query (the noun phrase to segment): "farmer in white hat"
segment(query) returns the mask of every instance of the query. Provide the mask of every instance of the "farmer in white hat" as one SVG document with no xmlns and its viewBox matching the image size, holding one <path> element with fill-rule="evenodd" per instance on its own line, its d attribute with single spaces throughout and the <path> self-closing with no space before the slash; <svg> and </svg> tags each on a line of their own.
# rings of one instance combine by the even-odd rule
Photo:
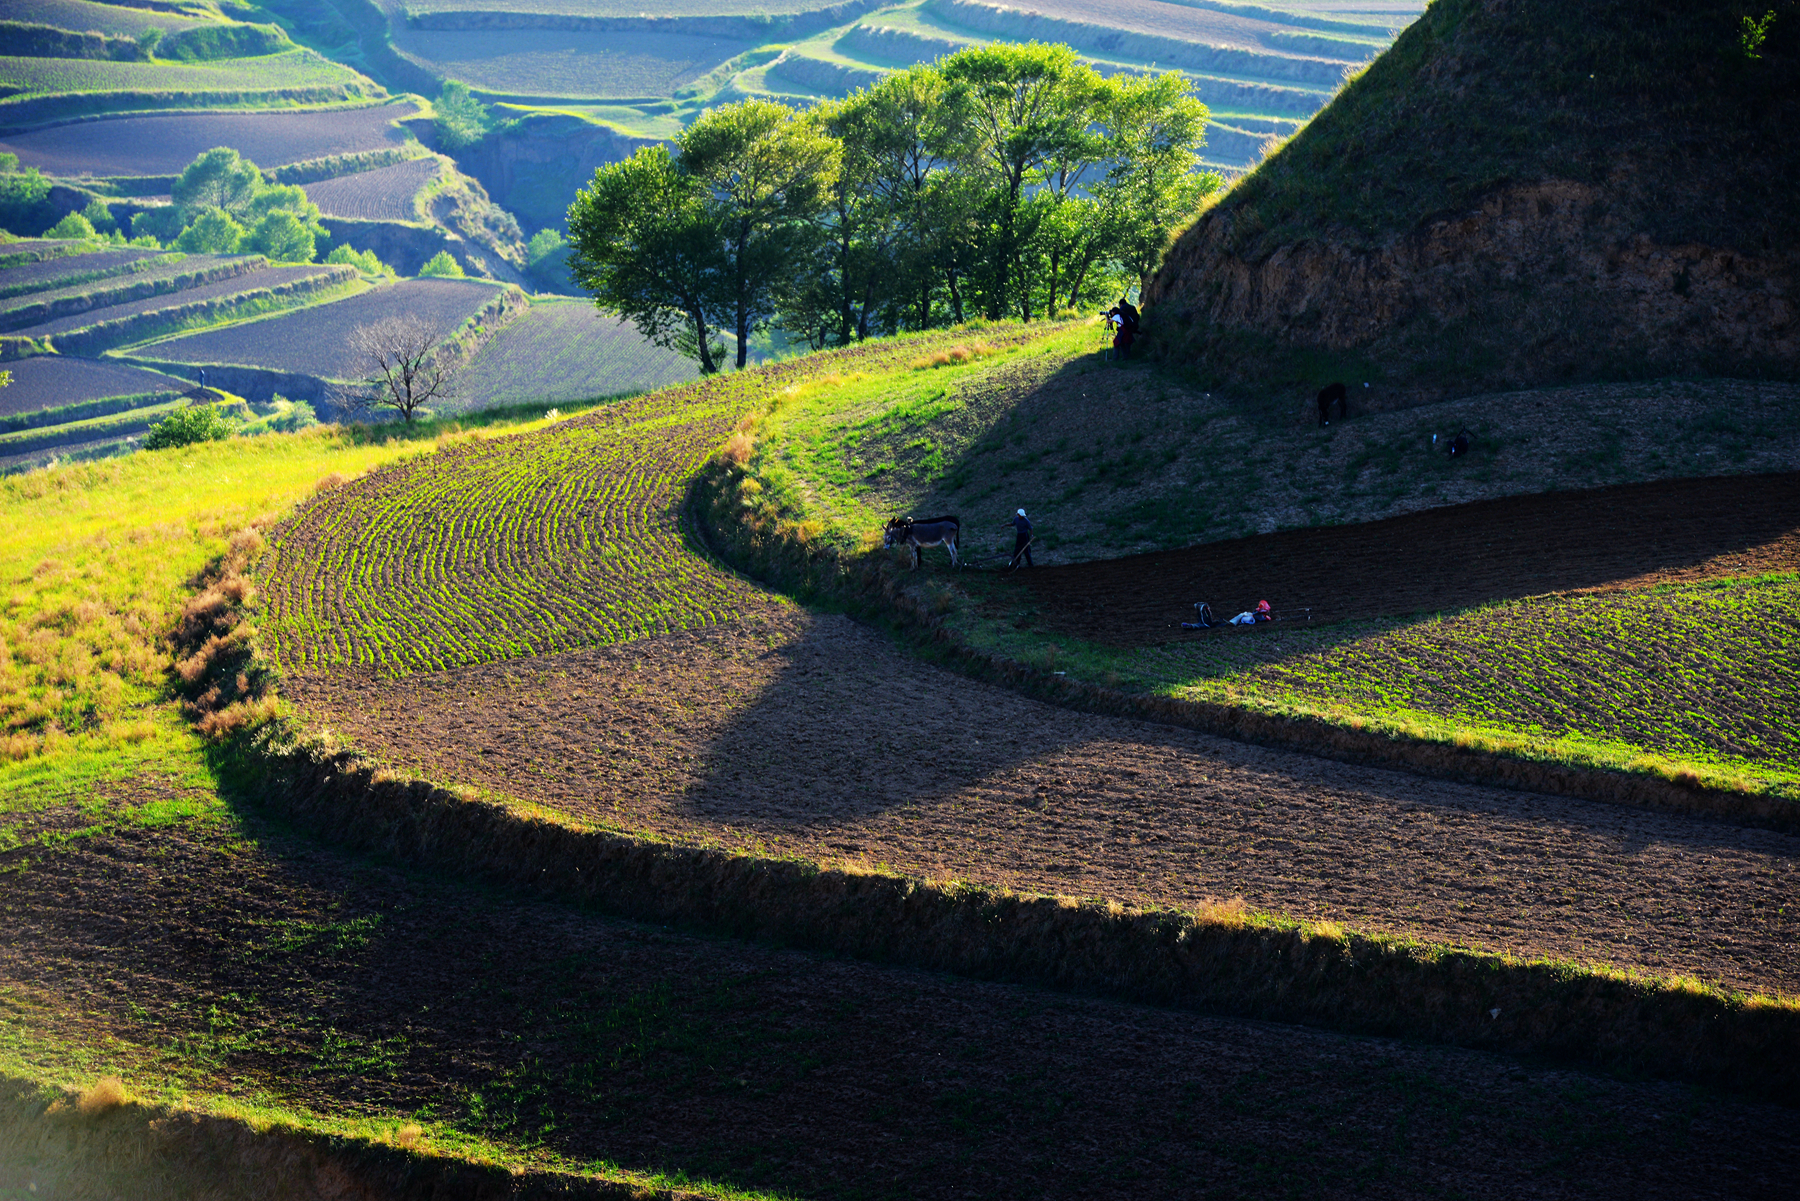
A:
<svg viewBox="0 0 1800 1201">
<path fill-rule="evenodd" d="M 1020 508 L 1009 524 L 1016 530 L 1015 550 L 1009 563 L 1009 568 L 1016 568 L 1022 556 L 1026 566 L 1033 566 L 1030 547 L 1033 540 L 1032 525 L 1024 509 Z"/>
</svg>

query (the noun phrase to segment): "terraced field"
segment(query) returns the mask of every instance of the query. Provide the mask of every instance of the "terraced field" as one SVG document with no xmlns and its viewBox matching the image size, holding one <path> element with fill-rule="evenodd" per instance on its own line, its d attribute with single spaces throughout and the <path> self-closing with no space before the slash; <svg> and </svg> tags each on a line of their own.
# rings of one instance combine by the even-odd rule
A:
<svg viewBox="0 0 1800 1201">
<path fill-rule="evenodd" d="M 693 380 L 698 372 L 691 359 L 650 344 L 628 322 L 598 314 L 590 303 L 568 300 L 539 300 L 503 330 L 472 360 L 461 381 L 458 407 L 472 409 L 524 403 L 557 404 L 650 389 Z"/>
<path fill-rule="evenodd" d="M 900 339 L 709 379 L 602 408 L 532 435 L 455 445 L 426 460 L 395 466 L 314 500 L 270 541 L 266 628 L 285 671 L 304 673 L 357 667 L 391 675 L 520 657 L 715 625 L 739 613 L 778 610 L 782 605 L 699 553 L 679 512 L 690 479 L 748 409 L 781 389 L 840 371 L 903 361 L 947 335 Z"/>
<path fill-rule="evenodd" d="M 309 506 L 275 537 L 266 572 L 277 583 L 268 603 L 268 624 L 285 671 L 362 667 L 392 675 L 539 654 L 561 647 L 618 642 L 719 623 L 749 611 L 777 607 L 757 589 L 695 556 L 678 510 L 685 482 L 726 435 L 741 409 L 739 388 L 701 385 L 562 422 L 541 436 L 464 443 L 419 462 L 389 468 Z M 390 591 L 401 580 L 413 600 L 394 607 Z"/>
<path fill-rule="evenodd" d="M 501 6 L 453 0 L 391 10 L 390 31 L 395 45 L 412 61 L 527 110 L 537 106 L 567 112 L 565 101 L 602 103 L 595 117 L 627 133 L 660 138 L 672 114 L 684 121 L 719 99 L 762 94 L 808 101 L 870 84 L 897 65 L 928 61 L 965 46 L 1000 40 L 1066 41 L 1107 74 L 1174 68 L 1186 72 L 1221 121 L 1207 161 L 1237 167 L 1255 160 L 1267 136 L 1288 133 L 1324 103 L 1349 67 L 1369 60 L 1423 9 L 1415 4 L 1344 10 L 1303 0 L 1282 6 L 1190 5 L 1143 0 L 1102 10 L 1061 0 L 1002 6 L 977 0 L 919 0 L 829 10 L 811 5 L 743 6 L 698 0 L 654 11 L 572 0 L 507 0 Z"/>
<path fill-rule="evenodd" d="M 293 304 L 312 292 L 353 282 L 358 276 L 353 266 L 313 264 L 289 266 L 262 266 L 219 281 L 95 309 L 26 326 L 14 331 L 19 337 L 48 338 L 62 352 L 89 355 L 171 331 L 170 326 L 204 324 L 242 313 L 248 303 L 260 301 L 274 305 Z"/>
<path fill-rule="evenodd" d="M 138 349 L 133 356 L 143 361 L 199 365 L 236 365 L 331 379 L 349 379 L 355 368 L 348 345 L 349 337 L 357 329 L 392 315 L 420 315 L 450 333 L 502 298 L 503 286 L 476 281 L 422 278 L 380 286 L 343 299 L 263 319 L 158 342 Z"/>
<path fill-rule="evenodd" d="M 38 326 L 45 323 L 192 289 L 256 271 L 260 263 L 256 257 L 169 254 L 161 256 L 154 262 L 137 259 L 122 264 L 123 274 L 111 274 L 104 260 L 113 257 L 104 253 L 90 257 L 103 260 L 93 268 L 102 278 L 35 289 L 0 300 L 0 330 L 13 331 Z M 0 273 L 0 286 L 10 279 L 10 273 Z M 91 256 L 64 261 L 77 264 Z"/>
<path fill-rule="evenodd" d="M 150 29 L 158 29 L 167 34 L 207 24 L 205 20 L 175 12 L 158 11 L 90 0 L 8 0 L 5 19 L 75 31 L 95 31 L 111 35 L 135 38 Z"/>
<path fill-rule="evenodd" d="M 25 293 L 71 286 L 89 281 L 113 277 L 126 272 L 141 269 L 146 260 L 163 258 L 163 252 L 147 248 L 123 247 L 74 256 L 61 256 L 0 268 L 0 298 L 9 298 Z"/>
<path fill-rule="evenodd" d="M 155 372 L 111 362 L 42 355 L 5 364 L 13 379 L 12 386 L 0 390 L 0 429 L 13 419 L 13 428 L 22 428 L 29 423 L 21 419 L 45 410 L 86 405 L 115 398 L 174 394 L 188 389 L 189 383 Z"/>
<path fill-rule="evenodd" d="M 370 221 L 416 222 L 421 219 L 414 200 L 419 191 L 439 175 L 440 165 L 436 158 L 423 158 L 304 185 L 307 196 L 325 216 Z"/>
<path fill-rule="evenodd" d="M 594 32 L 544 29 L 461 31 L 408 29 L 400 32 L 396 43 L 409 55 L 474 88 L 496 95 L 551 98 L 664 97 L 754 47 L 752 42 L 687 34 L 640 32 Z"/>
<path fill-rule="evenodd" d="M 264 169 L 314 159 L 401 147 L 406 133 L 393 123 L 416 113 L 416 106 L 404 102 L 321 111 L 270 113 L 236 113 L 214 112 L 128 116 L 54 126 L 0 137 L 0 151 L 18 154 L 21 163 L 61 177 L 174 176 L 208 148 L 227 144 Z"/>
<path fill-rule="evenodd" d="M 64 98 L 60 113 L 99 112 L 126 106 L 149 107 L 195 102 L 269 106 L 350 101 L 372 96 L 367 79 L 305 48 L 256 58 L 202 63 L 147 63 L 0 56 L 0 85 L 11 92 L 0 104 L 0 122 L 15 126 L 45 119 L 52 111 L 44 105 L 52 97 Z"/>
</svg>

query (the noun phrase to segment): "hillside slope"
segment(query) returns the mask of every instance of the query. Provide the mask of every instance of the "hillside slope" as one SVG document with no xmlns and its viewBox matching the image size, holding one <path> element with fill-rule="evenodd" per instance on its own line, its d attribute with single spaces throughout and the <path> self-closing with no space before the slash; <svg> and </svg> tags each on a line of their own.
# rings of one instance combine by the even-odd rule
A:
<svg viewBox="0 0 1800 1201">
<path fill-rule="evenodd" d="M 1318 386 L 1334 375 L 1384 381 L 1389 404 L 1536 383 L 1697 373 L 1793 378 L 1800 370 L 1795 284 L 1800 272 L 1800 210 L 1790 195 L 1800 151 L 1785 133 L 1800 116 L 1800 2 L 1771 0 L 1760 45 L 1745 29 L 1747 5 L 1716 0 L 1439 0 L 1305 129 L 1181 235 L 1148 292 L 1152 341 L 1164 359 L 1198 365 L 1211 380 L 1246 387 Z"/>
</svg>

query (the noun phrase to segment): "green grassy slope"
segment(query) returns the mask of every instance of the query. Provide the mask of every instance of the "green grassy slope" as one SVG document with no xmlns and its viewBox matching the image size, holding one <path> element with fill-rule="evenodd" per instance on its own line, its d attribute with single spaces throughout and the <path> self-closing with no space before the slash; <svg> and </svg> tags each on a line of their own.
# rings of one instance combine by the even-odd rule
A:
<svg viewBox="0 0 1800 1201">
<path fill-rule="evenodd" d="M 1479 397 L 1318 426 L 1302 411 L 1241 405 L 1194 390 L 1154 368 L 1100 364 L 1088 326 L 1043 329 L 1031 343 L 987 351 L 978 332 L 965 333 L 966 363 L 908 365 L 811 382 L 781 396 L 755 424 L 745 503 L 780 521 L 808 546 L 851 558 L 871 552 L 888 515 L 958 513 L 964 522 L 963 552 L 978 569 L 1005 562 L 1013 508 L 1026 507 L 1036 524 L 1041 562 L 1093 560 L 1289 528 L 1363 521 L 1467 501 L 1643 480 L 1800 469 L 1800 428 L 1792 385 L 1656 383 Z M 1800 748 L 1777 717 L 1800 702 L 1793 668 L 1800 585 L 1790 576 L 1561 599 L 1525 596 L 1463 614 L 1415 614 L 1253 636 L 1120 651 L 1038 623 L 1032 601 L 990 575 L 940 576 L 941 564 L 915 583 L 916 599 L 966 647 L 1000 661 L 1054 666 L 1071 680 L 1142 695 L 1210 702 L 1521 756 L 1667 775 L 1684 769 L 1766 791 L 1800 792 Z M 1431 448 L 1431 433 L 1474 430 L 1476 453 L 1454 462 Z"/>
</svg>

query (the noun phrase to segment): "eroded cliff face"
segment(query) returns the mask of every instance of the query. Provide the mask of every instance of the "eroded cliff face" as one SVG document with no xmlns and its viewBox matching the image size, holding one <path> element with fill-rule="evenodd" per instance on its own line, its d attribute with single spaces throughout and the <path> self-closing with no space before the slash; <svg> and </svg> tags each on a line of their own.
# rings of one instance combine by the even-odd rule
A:
<svg viewBox="0 0 1800 1201">
<path fill-rule="evenodd" d="M 1653 239 L 1607 186 L 1547 180 L 1499 187 L 1468 211 L 1441 217 L 1373 248 L 1325 238 L 1288 245 L 1255 259 L 1237 252 L 1263 231 L 1256 211 L 1245 206 L 1207 216 L 1178 241 L 1146 293 L 1153 340 L 1162 356 L 1201 363 L 1227 378 L 1253 379 L 1271 348 L 1312 353 L 1314 362 L 1357 361 L 1385 379 L 1392 404 L 1486 389 L 1588 378 L 1691 373 L 1800 376 L 1800 254 L 1792 247 L 1660 243 Z"/>
<path fill-rule="evenodd" d="M 655 144 L 654 140 L 635 137 L 573 117 L 547 114 L 530 116 L 484 139 L 481 143 L 457 154 L 459 168 L 477 179 L 496 203 L 518 216 L 529 229 L 564 228 L 567 208 L 578 190 L 588 184 L 597 168 L 629 158 L 640 146 Z"/>
</svg>

